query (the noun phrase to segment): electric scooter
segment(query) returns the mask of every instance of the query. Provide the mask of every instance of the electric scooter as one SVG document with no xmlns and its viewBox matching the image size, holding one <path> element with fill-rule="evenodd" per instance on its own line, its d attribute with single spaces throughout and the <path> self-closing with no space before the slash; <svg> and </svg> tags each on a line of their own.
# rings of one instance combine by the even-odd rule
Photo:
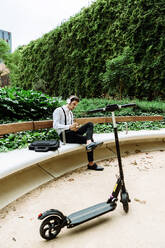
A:
<svg viewBox="0 0 165 248">
<path fill-rule="evenodd" d="M 83 223 L 91 220 L 97 217 L 107 213 L 116 209 L 119 192 L 120 194 L 120 202 L 122 203 L 124 211 L 127 213 L 129 210 L 129 204 L 130 200 L 129 195 L 126 189 L 124 179 L 124 175 L 122 165 L 118 135 L 117 126 L 115 116 L 115 112 L 113 112 L 122 108 L 133 107 L 137 105 L 133 103 L 130 104 L 121 105 L 115 104 L 107 105 L 106 107 L 89 111 L 87 112 L 89 113 L 104 112 L 108 111 L 112 113 L 112 118 L 114 134 L 115 138 L 116 150 L 118 160 L 119 172 L 119 176 L 116 183 L 112 193 L 108 199 L 108 200 L 82 210 L 78 211 L 67 216 L 63 215 L 61 211 L 55 209 L 51 209 L 39 214 L 37 219 L 43 220 L 40 227 L 40 234 L 43 239 L 50 240 L 55 238 L 63 227 L 67 226 L 67 228 L 72 228 Z"/>
</svg>

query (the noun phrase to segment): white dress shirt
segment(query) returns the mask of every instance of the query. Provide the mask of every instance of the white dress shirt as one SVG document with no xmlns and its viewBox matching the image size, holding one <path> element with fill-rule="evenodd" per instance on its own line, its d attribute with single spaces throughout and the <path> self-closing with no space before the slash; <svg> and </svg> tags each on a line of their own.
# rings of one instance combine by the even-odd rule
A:
<svg viewBox="0 0 165 248">
<path fill-rule="evenodd" d="M 63 106 L 58 108 L 54 110 L 53 115 L 53 127 L 57 132 L 60 136 L 60 133 L 64 131 L 65 130 L 69 130 L 70 125 L 73 124 L 73 115 L 72 111 L 70 111 L 67 107 L 67 105 L 65 105 Z M 64 109 L 66 116 L 66 126 L 65 123 L 65 116 L 63 111 L 62 108 Z"/>
</svg>

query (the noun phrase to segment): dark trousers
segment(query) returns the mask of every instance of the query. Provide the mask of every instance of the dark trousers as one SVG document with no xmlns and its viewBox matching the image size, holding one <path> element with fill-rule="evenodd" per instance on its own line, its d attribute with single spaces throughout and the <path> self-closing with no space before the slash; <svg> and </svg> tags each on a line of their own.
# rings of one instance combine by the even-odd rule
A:
<svg viewBox="0 0 165 248">
<path fill-rule="evenodd" d="M 89 122 L 80 127 L 77 131 L 67 130 L 65 131 L 66 143 L 70 143 L 85 144 L 87 143 L 87 140 L 92 140 L 93 142 L 93 123 Z M 93 151 L 89 151 L 91 152 L 87 152 L 88 163 L 93 161 Z M 60 138 L 63 142 L 62 132 L 60 135 Z"/>
</svg>

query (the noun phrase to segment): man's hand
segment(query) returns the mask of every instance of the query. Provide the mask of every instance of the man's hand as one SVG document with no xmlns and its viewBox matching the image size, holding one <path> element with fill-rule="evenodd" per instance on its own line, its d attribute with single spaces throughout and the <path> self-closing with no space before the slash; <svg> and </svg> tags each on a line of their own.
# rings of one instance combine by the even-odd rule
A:
<svg viewBox="0 0 165 248">
<path fill-rule="evenodd" d="M 76 122 L 74 122 L 70 127 L 69 129 L 73 131 L 77 131 L 79 127 L 79 124 Z"/>
</svg>

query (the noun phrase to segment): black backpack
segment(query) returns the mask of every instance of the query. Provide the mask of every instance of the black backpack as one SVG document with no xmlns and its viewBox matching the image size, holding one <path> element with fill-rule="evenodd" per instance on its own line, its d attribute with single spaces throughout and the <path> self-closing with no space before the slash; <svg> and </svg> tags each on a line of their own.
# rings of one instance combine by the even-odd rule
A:
<svg viewBox="0 0 165 248">
<path fill-rule="evenodd" d="M 58 140 L 47 140 L 49 141 L 43 140 L 39 140 L 41 141 L 36 141 L 32 142 L 29 146 L 29 150 L 34 150 L 36 152 L 43 152 L 54 151 L 58 149 L 60 145 L 60 141 Z"/>
</svg>

